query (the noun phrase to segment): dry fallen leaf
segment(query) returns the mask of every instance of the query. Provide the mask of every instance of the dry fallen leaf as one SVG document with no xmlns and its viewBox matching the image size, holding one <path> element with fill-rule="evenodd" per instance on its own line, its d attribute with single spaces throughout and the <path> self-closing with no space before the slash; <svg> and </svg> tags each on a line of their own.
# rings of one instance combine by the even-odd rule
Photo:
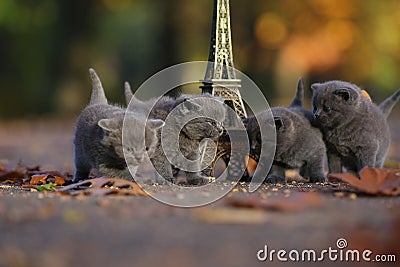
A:
<svg viewBox="0 0 400 267">
<path fill-rule="evenodd" d="M 386 195 L 395 196 L 400 195 L 400 169 L 394 169 L 372 168 L 364 167 L 359 173 L 360 179 L 355 175 L 351 173 L 347 173 L 331 174 L 330 177 L 340 179 L 348 183 L 353 187 L 358 190 L 362 192 L 374 195 Z"/>
<path fill-rule="evenodd" d="M 11 181 L 17 180 L 22 182 L 22 181 L 26 176 L 27 178 L 27 169 L 19 167 L 17 167 L 14 169 L 8 169 L 2 165 L 0 169 L 0 181 L 12 180 Z"/>
<path fill-rule="evenodd" d="M 65 194 L 74 195 L 93 195 L 102 196 L 112 194 L 127 195 L 144 196 L 148 195 L 141 189 L 137 183 L 121 179 L 115 178 L 95 178 L 69 185 L 57 190 L 57 191 Z"/>
<path fill-rule="evenodd" d="M 48 174 L 36 174 L 38 175 L 33 175 L 31 176 L 30 185 L 42 185 L 51 183 L 59 185 L 63 185 L 66 183 L 65 179 L 59 176 L 56 176 Z"/>
<path fill-rule="evenodd" d="M 243 197 L 233 197 L 227 200 L 229 206 L 244 208 L 255 208 L 268 210 L 283 211 L 301 211 L 307 209 L 311 207 L 319 207 L 322 203 L 322 199 L 319 194 L 312 192 L 302 193 L 298 192 L 294 192 L 289 196 L 280 196 L 263 199 L 255 195 Z"/>
</svg>

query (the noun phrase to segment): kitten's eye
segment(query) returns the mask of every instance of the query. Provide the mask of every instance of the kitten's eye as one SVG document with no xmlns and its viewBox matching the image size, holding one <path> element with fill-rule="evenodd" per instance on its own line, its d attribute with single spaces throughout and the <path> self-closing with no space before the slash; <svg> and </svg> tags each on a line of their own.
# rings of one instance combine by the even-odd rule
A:
<svg viewBox="0 0 400 267">
<path fill-rule="evenodd" d="M 148 151 L 149 151 L 150 148 L 149 147 L 145 147 L 145 150 Z"/>
<path fill-rule="evenodd" d="M 331 110 L 331 108 L 327 106 L 324 106 L 323 109 L 324 112 L 330 112 Z"/>
</svg>

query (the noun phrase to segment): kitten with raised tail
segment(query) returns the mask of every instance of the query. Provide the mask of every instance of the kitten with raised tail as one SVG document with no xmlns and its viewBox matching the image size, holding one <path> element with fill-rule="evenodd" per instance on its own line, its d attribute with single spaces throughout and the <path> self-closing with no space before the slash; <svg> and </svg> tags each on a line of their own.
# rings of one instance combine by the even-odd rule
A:
<svg viewBox="0 0 400 267">
<path fill-rule="evenodd" d="M 276 107 L 270 108 L 274 118 L 276 133 L 276 149 L 273 164 L 269 173 L 265 181 L 271 183 L 286 182 L 285 169 L 300 169 L 300 175 L 312 182 L 325 182 L 324 167 L 324 157 L 326 153 L 326 149 L 322 138 L 322 134 L 320 130 L 314 126 L 312 113 L 303 108 L 304 90 L 304 83 L 302 77 L 298 82 L 296 94 L 291 104 L 287 107 Z M 245 123 L 249 136 L 252 153 L 260 154 L 261 149 L 262 139 L 256 118 L 251 116 L 246 119 Z M 268 123 L 265 119 L 269 117 L 265 111 L 260 114 L 260 119 L 259 123 Z"/>
<path fill-rule="evenodd" d="M 389 128 L 386 120 L 392 109 L 400 98 L 400 89 L 389 97 L 378 106 L 365 97 L 361 89 L 357 86 L 348 82 L 340 81 L 330 81 L 323 83 L 316 83 L 311 86 L 313 93 L 313 113 L 316 119 L 320 123 L 327 149 L 329 169 L 329 173 L 341 173 L 344 167 L 349 171 L 357 173 L 364 167 L 373 167 L 380 168 L 382 167 L 389 148 L 390 140 Z"/>
<path fill-rule="evenodd" d="M 105 177 L 115 177 L 132 180 L 126 161 L 133 166 L 138 166 L 143 160 L 146 153 L 150 156 L 153 154 L 157 143 L 157 132 L 165 123 L 161 120 L 156 119 L 147 121 L 141 114 L 128 111 L 120 107 L 108 104 L 101 82 L 94 69 L 89 69 L 90 77 L 92 81 L 92 92 L 89 104 L 81 113 L 76 122 L 74 142 L 74 152 L 75 172 L 73 182 L 88 179 L 91 170 L 95 170 Z M 122 134 L 124 119 L 125 117 L 127 124 L 126 134 L 123 144 L 122 140 Z"/>
<path fill-rule="evenodd" d="M 178 182 L 174 175 L 179 169 L 172 165 L 165 154 L 164 149 L 168 149 L 169 154 L 173 158 L 177 158 L 180 153 L 188 160 L 197 161 L 200 157 L 200 147 L 203 139 L 208 138 L 217 141 L 223 132 L 222 122 L 225 120 L 225 108 L 222 99 L 207 94 L 199 95 L 184 95 L 176 99 L 172 98 L 168 96 L 164 96 L 159 99 L 151 99 L 147 101 L 142 101 L 136 98 L 131 92 L 130 86 L 127 82 L 125 85 L 125 93 L 127 105 L 132 101 L 128 109 L 149 114 L 149 118 L 156 119 L 166 120 L 168 115 L 174 110 L 175 114 L 171 118 L 168 129 L 174 129 L 173 133 L 165 132 L 166 136 L 179 133 L 179 152 L 171 148 L 176 145 L 161 144 L 161 134 L 158 135 L 159 140 L 156 151 L 151 159 L 153 165 L 159 176 L 172 183 Z M 209 177 L 205 177 L 200 171 L 185 171 L 187 184 L 194 185 L 201 185 L 209 182 Z M 186 117 L 192 111 L 200 117 L 191 120 L 185 124 Z M 216 120 L 209 118 L 208 114 L 212 114 Z M 200 169 L 198 165 L 195 169 Z M 167 130 L 166 126 L 163 130 Z M 184 125 L 182 129 L 179 128 Z"/>
</svg>

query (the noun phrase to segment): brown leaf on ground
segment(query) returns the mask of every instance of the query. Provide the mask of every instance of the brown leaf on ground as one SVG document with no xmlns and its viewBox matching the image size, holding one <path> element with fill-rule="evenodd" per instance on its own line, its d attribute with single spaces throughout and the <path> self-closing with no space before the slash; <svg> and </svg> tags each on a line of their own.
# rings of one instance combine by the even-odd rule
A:
<svg viewBox="0 0 400 267">
<path fill-rule="evenodd" d="M 51 183 L 59 185 L 64 185 L 66 182 L 66 180 L 62 177 L 54 175 L 48 174 L 35 174 L 37 175 L 32 175 L 29 184 L 32 185 L 41 185 Z"/>
<path fill-rule="evenodd" d="M 234 197 L 226 199 L 229 206 L 244 208 L 252 208 L 268 210 L 279 211 L 290 211 L 288 212 L 301 211 L 313 207 L 318 207 L 322 205 L 322 199 L 318 193 L 311 192 L 303 193 L 298 192 L 294 192 L 289 196 L 280 196 L 263 199 L 255 195 L 248 196 L 244 197 Z"/>
<path fill-rule="evenodd" d="M 28 177 L 27 172 L 27 168 L 26 168 L 19 166 L 13 169 L 9 169 L 2 165 L 1 164 L 0 171 L 0 181 L 4 182 L 5 181 L 15 181 L 22 182 L 24 178 Z"/>
<path fill-rule="evenodd" d="M 64 194 L 75 195 L 92 195 L 101 196 L 113 194 L 124 195 L 147 196 L 147 194 L 141 189 L 137 183 L 121 179 L 115 178 L 94 178 L 96 179 L 91 179 L 80 182 L 66 186 L 56 191 Z"/>
<path fill-rule="evenodd" d="M 396 196 L 400 195 L 400 169 L 393 169 L 371 168 L 366 167 L 361 170 L 359 174 L 360 178 L 355 175 L 351 173 L 347 173 L 331 174 L 330 177 L 340 179 L 348 183 L 353 187 L 358 190 L 365 193 L 373 195 L 385 195 Z"/>
</svg>

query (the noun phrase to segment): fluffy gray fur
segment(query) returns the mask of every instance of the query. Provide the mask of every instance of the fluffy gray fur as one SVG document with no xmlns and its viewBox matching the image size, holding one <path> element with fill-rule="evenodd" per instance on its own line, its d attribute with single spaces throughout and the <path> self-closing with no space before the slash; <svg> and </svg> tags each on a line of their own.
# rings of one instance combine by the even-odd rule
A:
<svg viewBox="0 0 400 267">
<path fill-rule="evenodd" d="M 300 168 L 300 173 L 304 178 L 308 178 L 312 182 L 321 182 L 325 181 L 324 170 L 324 158 L 326 151 L 321 132 L 318 128 L 313 127 L 312 113 L 303 108 L 304 88 L 303 80 L 299 78 L 296 95 L 289 107 L 276 107 L 270 108 L 274 118 L 276 133 L 276 149 L 273 164 L 265 182 L 276 183 L 285 181 L 285 169 L 291 169 Z M 253 153 L 260 154 L 261 148 L 262 139 L 256 118 L 251 115 L 246 121 L 246 125 Z M 260 114 L 260 123 L 266 123 L 267 113 L 265 111 Z"/>
<path fill-rule="evenodd" d="M 221 99 L 212 96 L 207 94 L 203 95 L 185 95 L 176 99 L 166 96 L 160 98 L 156 104 L 156 99 L 152 99 L 145 102 L 139 100 L 132 95 L 129 84 L 126 84 L 125 89 L 126 103 L 134 102 L 130 104 L 130 109 L 147 113 L 150 113 L 148 118 L 165 120 L 172 110 L 182 103 L 182 107 L 178 109 L 179 111 L 178 116 L 173 116 L 172 122 L 175 133 L 179 132 L 179 148 L 184 157 L 190 160 L 196 160 L 200 158 L 200 144 L 203 139 L 208 138 L 217 141 L 223 132 L 222 123 L 225 117 L 225 108 Z M 169 182 L 176 183 L 177 181 L 174 175 L 175 166 L 171 165 L 164 153 L 161 142 L 161 134 L 159 134 L 159 141 L 154 155 L 151 159 L 154 167 L 158 174 Z M 208 183 L 208 177 L 203 176 L 201 172 L 185 172 L 187 183 L 193 185 L 198 185 Z M 188 122 L 180 132 L 178 130 L 185 120 L 185 114 L 195 109 L 199 116 L 204 116 Z M 207 114 L 214 114 L 216 120 L 209 119 Z M 180 151 L 171 151 L 169 152 L 177 155 Z M 207 101 L 207 97 L 219 101 Z M 153 106 L 152 111 L 149 110 Z M 168 149 L 168 144 L 165 148 Z M 176 157 L 173 154 L 172 158 Z M 167 135 L 171 133 L 164 133 Z"/>
<path fill-rule="evenodd" d="M 357 173 L 364 167 L 382 167 L 389 147 L 390 139 L 389 129 L 386 119 L 393 107 L 400 98 L 400 90 L 384 101 L 379 107 L 363 96 L 360 88 L 353 84 L 342 81 L 329 81 L 324 83 L 316 83 L 311 86 L 313 93 L 313 114 L 320 124 L 324 134 L 324 138 L 327 148 L 329 168 L 329 173 L 338 173 L 342 172 L 342 167 L 346 167 L 348 171 L 356 172 Z"/>
<path fill-rule="evenodd" d="M 108 104 L 101 82 L 94 70 L 90 69 L 89 71 L 92 82 L 92 96 L 89 104 L 82 112 L 78 118 L 76 124 L 74 143 L 75 149 L 75 169 L 74 182 L 87 179 L 92 169 L 96 169 L 101 175 L 109 177 L 117 177 L 132 180 L 124 156 L 124 149 L 127 157 L 127 162 L 133 166 L 138 166 L 143 159 L 146 152 L 151 156 L 154 152 L 157 142 L 157 130 L 163 126 L 164 122 L 160 120 L 150 120 L 146 122 L 145 118 L 140 114 L 128 111 L 120 107 Z M 122 143 L 122 128 L 125 116 L 128 123 L 129 130 L 126 131 L 127 135 Z M 144 130 L 147 134 L 144 136 Z"/>
</svg>

